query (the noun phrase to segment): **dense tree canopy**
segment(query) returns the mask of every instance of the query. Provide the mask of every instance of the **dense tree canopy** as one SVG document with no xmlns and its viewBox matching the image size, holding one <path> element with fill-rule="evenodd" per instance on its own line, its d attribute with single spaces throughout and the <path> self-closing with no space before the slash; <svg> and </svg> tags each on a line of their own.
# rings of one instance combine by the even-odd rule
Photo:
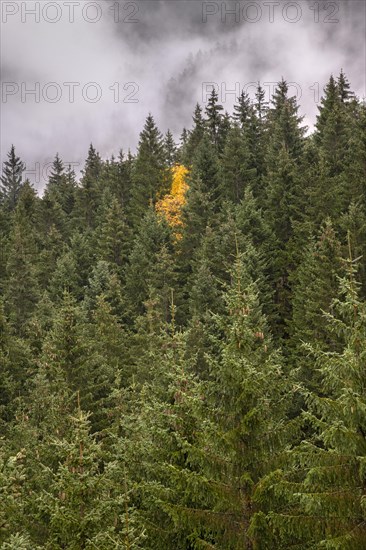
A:
<svg viewBox="0 0 366 550">
<path fill-rule="evenodd" d="M 286 81 L 282 78 L 268 104 L 260 84 L 252 100 L 244 91 L 236 100 L 232 116 L 225 112 L 214 89 L 205 106 L 195 105 L 192 127 L 183 130 L 179 144 L 170 129 L 163 135 L 150 113 L 141 132 L 137 152 L 103 160 L 94 146 L 90 145 L 80 180 L 57 153 L 42 196 L 23 177 L 24 165 L 12 144 L 2 170 L 0 193 L 0 549 L 197 550 L 365 549 L 366 543 L 366 105 L 354 95 L 343 70 L 338 77 L 331 76 L 320 102 L 314 131 L 308 132 Z"/>
</svg>

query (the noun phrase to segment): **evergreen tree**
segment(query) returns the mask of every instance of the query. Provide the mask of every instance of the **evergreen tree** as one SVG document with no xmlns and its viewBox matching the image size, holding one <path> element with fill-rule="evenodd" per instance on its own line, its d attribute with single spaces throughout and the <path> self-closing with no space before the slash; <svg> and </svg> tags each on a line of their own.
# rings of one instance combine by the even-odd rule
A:
<svg viewBox="0 0 366 550">
<path fill-rule="evenodd" d="M 51 187 L 55 187 L 55 188 L 59 187 L 62 183 L 64 172 L 64 165 L 57 152 L 54 162 L 53 160 L 52 170 L 49 179 L 49 186 Z"/>
<path fill-rule="evenodd" d="M 78 276 L 80 283 L 80 289 L 86 286 L 91 273 L 94 262 L 96 257 L 95 242 L 94 234 L 90 230 L 84 231 L 79 227 L 72 235 L 70 239 L 70 250 L 76 263 Z"/>
<path fill-rule="evenodd" d="M 346 200 L 347 204 L 350 205 L 358 201 L 363 209 L 366 207 L 366 186 L 365 188 L 366 177 L 366 103 L 356 103 L 354 102 L 352 106 L 351 119 L 347 123 L 352 125 L 352 133 L 349 137 L 347 155 L 344 170 L 343 182 L 346 182 L 345 188 Z"/>
<path fill-rule="evenodd" d="M 220 112 L 224 109 L 218 102 L 218 95 L 214 87 L 213 88 L 206 107 L 205 109 L 206 119 L 206 124 L 212 144 L 215 146 L 216 150 L 220 151 L 222 148 L 222 141 L 220 133 L 222 128 L 223 120 L 223 116 Z"/>
<path fill-rule="evenodd" d="M 216 329 L 212 335 L 214 350 L 209 355 L 210 381 L 205 415 L 209 415 L 210 423 L 207 427 L 204 436 L 203 448 L 199 447 L 200 473 L 205 475 L 197 489 L 204 491 L 206 506 L 200 509 L 190 506 L 178 507 L 182 524 L 191 528 L 191 538 L 202 546 L 232 549 L 243 548 L 252 548 L 252 537 L 249 531 L 249 526 L 256 511 L 253 496 L 257 485 L 264 474 L 271 471 L 278 464 L 285 440 L 291 432 L 290 426 L 285 423 L 286 395 L 287 388 L 282 379 L 279 354 L 273 349 L 270 335 L 260 308 L 257 289 L 247 272 L 245 256 L 238 255 L 231 272 L 232 280 L 224 296 L 226 307 L 225 314 L 215 316 Z M 195 474 L 196 484 L 200 483 L 200 478 Z"/>
<path fill-rule="evenodd" d="M 71 167 L 71 165 L 69 165 L 66 170 L 65 181 L 63 192 L 62 201 L 63 208 L 67 215 L 71 215 L 72 214 L 75 202 L 76 189 L 77 185 L 75 171 Z"/>
<path fill-rule="evenodd" d="M 121 421 L 122 436 L 119 448 L 127 468 L 128 475 L 137 489 L 134 503 L 138 506 L 138 513 L 146 527 L 146 548 L 167 550 L 173 546 L 181 550 L 192 547 L 201 529 L 197 522 L 187 524 L 184 518 L 187 508 L 195 507 L 203 508 L 208 499 L 203 490 L 209 485 L 199 470 L 200 458 L 199 446 L 201 435 L 199 418 L 204 416 L 204 397 L 201 384 L 192 372 L 192 362 L 186 360 L 187 343 L 186 334 L 174 331 L 174 305 L 171 312 L 172 323 L 168 325 L 154 322 L 155 314 L 153 304 L 146 314 L 146 332 L 140 332 L 140 337 L 146 340 L 136 366 L 141 381 L 141 371 L 145 375 L 140 386 L 134 385 L 125 399 Z"/>
<path fill-rule="evenodd" d="M 169 315 L 169 302 L 175 278 L 174 272 L 172 239 L 171 232 L 165 221 L 158 217 L 154 210 L 151 206 L 142 221 L 132 247 L 128 266 L 126 270 L 126 281 L 125 292 L 130 311 L 134 315 L 144 314 L 146 303 L 149 299 L 157 300 L 159 305 L 158 309 L 163 319 L 167 319 Z"/>
<path fill-rule="evenodd" d="M 25 510 L 24 494 L 22 489 L 24 484 L 24 453 L 21 451 L 14 454 L 9 453 L 4 444 L 3 440 L 1 440 L 0 453 L 0 476 L 1 496 L 2 498 L 0 510 L 0 538 L 1 548 L 9 550 L 26 550 L 29 546 L 30 541 L 22 526 L 22 521 Z"/>
<path fill-rule="evenodd" d="M 3 304 L 4 303 L 0 302 L 0 429 L 3 435 L 9 430 L 17 409 L 17 399 L 26 393 L 26 384 L 32 369 L 32 355 L 27 342 L 23 339 L 15 337 L 5 316 Z"/>
<path fill-rule="evenodd" d="M 6 268 L 6 280 L 4 284 L 5 309 L 14 328 L 19 333 L 26 329 L 26 325 L 32 314 L 39 295 L 39 288 L 36 274 L 38 257 L 37 253 L 39 245 L 37 227 L 37 198 L 34 190 L 29 183 L 25 181 L 16 207 L 13 226 L 9 241 L 9 250 Z"/>
<path fill-rule="evenodd" d="M 186 148 L 187 150 L 188 138 L 189 134 L 187 129 L 183 128 L 180 138 L 179 146 L 177 150 L 177 162 L 178 162 L 182 164 L 189 165 L 189 163 L 187 159 Z"/>
<path fill-rule="evenodd" d="M 111 366 L 99 352 L 91 339 L 89 326 L 86 322 L 82 309 L 77 305 L 71 295 L 65 292 L 60 308 L 57 310 L 52 329 L 45 340 L 42 352 L 42 364 L 48 365 L 49 379 L 56 388 L 58 383 L 65 386 L 65 391 L 69 396 L 69 400 L 79 392 L 82 407 L 92 414 L 92 425 L 94 431 L 102 430 L 105 426 L 107 415 L 107 405 L 116 374 Z M 74 412 L 74 405 L 71 404 L 70 413 Z"/>
<path fill-rule="evenodd" d="M 182 254 L 181 258 L 184 263 L 183 272 L 188 275 L 190 269 L 190 265 L 194 252 L 198 247 L 205 230 L 219 209 L 220 201 L 223 197 L 222 187 L 220 179 L 220 173 L 218 160 L 214 148 L 206 134 L 200 144 L 195 156 L 193 166 L 188 179 L 188 190 L 186 194 L 186 202 L 183 208 L 183 235 L 180 247 Z"/>
<path fill-rule="evenodd" d="M 273 234 L 277 240 L 277 254 L 273 261 L 271 276 L 276 294 L 276 301 L 279 317 L 278 333 L 284 335 L 283 323 L 291 314 L 289 275 L 293 270 L 296 259 L 296 252 L 297 246 L 294 229 L 297 222 L 301 222 L 305 204 L 305 194 L 302 186 L 301 167 L 303 160 L 304 140 L 303 136 L 305 129 L 300 126 L 302 118 L 298 116 L 298 107 L 295 97 L 288 97 L 288 85 L 283 79 L 278 85 L 272 100 L 273 105 L 268 114 L 268 120 L 270 136 L 266 158 L 267 172 L 265 179 L 266 188 L 266 209 Z"/>
<path fill-rule="evenodd" d="M 45 236 L 42 245 L 42 249 L 39 254 L 39 259 L 37 271 L 38 280 L 41 288 L 46 289 L 50 283 L 56 269 L 57 261 L 63 252 L 64 244 L 63 237 L 59 230 L 52 224 L 50 228 Z"/>
<path fill-rule="evenodd" d="M 76 180 L 74 172 L 69 165 L 66 171 L 63 163 L 58 154 L 56 156 L 53 162 L 52 169 L 45 191 L 43 198 L 45 205 L 46 212 L 43 215 L 47 215 L 47 210 L 51 209 L 55 209 L 55 214 L 53 214 L 61 223 L 65 224 L 65 215 L 69 216 L 73 209 L 75 200 L 76 188 Z M 58 207 L 61 212 L 56 210 L 58 205 Z"/>
<path fill-rule="evenodd" d="M 341 279 L 338 297 L 333 300 L 333 312 L 324 317 L 330 333 L 337 341 L 342 340 L 341 348 L 331 353 L 309 346 L 321 379 L 320 394 L 305 392 L 308 410 L 304 415 L 304 420 L 311 430 L 309 437 L 291 452 L 289 466 L 262 486 L 261 499 L 272 499 L 272 511 L 266 519 L 281 548 L 290 543 L 308 547 L 318 547 L 344 549 L 363 549 L 366 538 L 363 501 L 364 497 L 364 471 L 363 467 L 365 452 L 365 397 L 363 373 L 364 351 L 362 344 L 364 340 L 366 324 L 365 305 L 358 297 L 358 285 L 354 278 L 355 268 L 349 260 L 347 277 Z M 280 495 L 282 502 L 277 502 Z"/>
<path fill-rule="evenodd" d="M 186 166 L 190 166 L 193 161 L 195 153 L 205 133 L 205 122 L 203 118 L 201 106 L 197 102 L 194 112 L 193 117 L 193 121 L 194 125 L 191 131 L 187 134 L 186 142 L 183 146 L 183 152 L 182 161 Z"/>
<path fill-rule="evenodd" d="M 250 159 L 250 153 L 248 139 L 242 129 L 235 125 L 231 129 L 228 134 L 226 143 L 221 160 L 222 182 L 227 198 L 232 201 L 238 203 L 244 197 L 244 190 L 247 185 L 253 181 L 256 172 L 251 168 Z"/>
<path fill-rule="evenodd" d="M 323 321 L 324 314 L 332 311 L 332 303 L 338 292 L 338 277 L 342 274 L 341 249 L 331 222 L 328 218 L 324 223 L 317 240 L 313 239 L 307 247 L 302 261 L 293 276 L 292 318 L 289 324 L 289 330 L 291 337 L 289 344 L 290 352 L 292 349 L 291 363 L 300 370 L 299 377 L 304 385 L 316 392 L 319 385 L 319 378 L 314 370 L 313 361 L 308 355 L 304 343 L 310 343 L 320 349 L 332 351 L 333 342 L 329 340 L 326 328 Z"/>
<path fill-rule="evenodd" d="M 320 101 L 319 112 L 317 116 L 316 127 L 316 137 L 319 143 L 323 132 L 328 119 L 339 99 L 338 91 L 336 82 L 332 74 L 324 90 L 324 95 L 322 96 Z"/>
<path fill-rule="evenodd" d="M 71 294 L 76 298 L 80 298 L 81 290 L 81 282 L 76 258 L 72 250 L 66 249 L 62 255 L 58 257 L 51 277 L 49 281 L 48 289 L 51 297 L 54 301 L 61 301 L 65 290 Z"/>
<path fill-rule="evenodd" d="M 351 136 L 357 136 L 357 116 L 353 106 L 347 102 L 346 97 L 349 93 L 347 80 L 342 72 L 337 82 L 331 77 L 325 89 L 325 94 L 321 101 L 314 139 L 317 146 L 317 153 L 319 165 L 314 183 L 309 190 L 309 213 L 318 225 L 327 215 L 336 221 L 348 207 L 351 201 L 355 198 L 355 192 L 360 193 L 359 176 L 356 181 L 352 182 L 355 186 L 355 190 L 350 187 L 351 181 L 347 182 L 344 173 L 348 166 L 359 166 L 358 161 L 354 162 L 354 155 L 350 147 Z"/>
<path fill-rule="evenodd" d="M 4 162 L 1 179 L 0 192 L 0 198 L 2 203 L 10 210 L 14 210 L 16 206 L 22 186 L 23 180 L 22 176 L 25 169 L 25 165 L 16 154 L 14 145 L 12 145 L 8 155 L 8 159 Z"/>
<path fill-rule="evenodd" d="M 267 126 L 268 104 L 265 100 L 265 91 L 258 85 L 255 96 L 255 100 L 251 114 L 250 119 L 247 124 L 247 131 L 251 156 L 251 166 L 255 168 L 257 177 L 256 184 L 253 188 L 254 195 L 261 199 L 265 195 L 263 185 L 261 180 L 265 173 L 265 160 L 268 137 Z"/>
<path fill-rule="evenodd" d="M 353 99 L 354 98 L 354 94 L 351 90 L 350 88 L 350 84 L 346 76 L 343 71 L 343 69 L 342 68 L 339 76 L 337 80 L 337 84 L 338 94 L 342 103 L 347 103 Z"/>
<path fill-rule="evenodd" d="M 102 161 L 99 154 L 91 144 L 88 151 L 88 156 L 85 163 L 85 167 L 83 171 L 83 175 L 81 179 L 81 186 L 77 189 L 75 214 L 79 223 L 83 224 L 87 227 L 94 227 L 95 221 L 95 213 L 99 204 L 100 190 L 100 182 L 102 170 Z"/>
<path fill-rule="evenodd" d="M 234 111 L 233 118 L 243 129 L 246 128 L 251 116 L 253 107 L 252 107 L 250 99 L 247 93 L 243 90 L 237 100 L 238 104 L 234 105 Z"/>
<path fill-rule="evenodd" d="M 113 156 L 103 164 L 102 177 L 101 175 L 103 188 L 110 190 L 112 194 L 118 201 L 122 208 L 126 209 L 130 200 L 131 186 L 131 176 L 133 160 L 130 152 L 126 157 L 121 149 L 116 160 Z"/>
<path fill-rule="evenodd" d="M 121 153 L 104 162 L 91 145 L 80 183 L 57 154 L 42 197 L 23 179 L 24 166 L 11 147 L 0 182 L 0 433 L 0 520 L 0 549 L 80 549 L 273 550 L 323 548 L 358 550 L 365 546 L 365 427 L 364 364 L 366 273 L 366 107 L 353 93 L 343 70 L 325 88 L 314 131 L 306 135 L 295 97 L 290 97 L 286 80 L 279 82 L 269 107 L 260 84 L 253 100 L 243 91 L 231 116 L 224 110 L 214 89 L 204 113 L 197 103 L 190 131 L 184 130 L 178 148 L 169 130 L 164 138 L 149 114 L 135 155 Z"/>
<path fill-rule="evenodd" d="M 128 246 L 130 242 L 130 231 L 128 227 L 124 213 L 117 199 L 112 199 L 110 204 L 104 215 L 97 232 L 98 236 L 98 241 L 99 257 L 104 260 L 110 263 L 120 271 L 126 262 L 128 251 Z"/>
<path fill-rule="evenodd" d="M 255 111 L 259 120 L 262 124 L 266 121 L 266 117 L 268 113 L 268 102 L 265 101 L 265 92 L 258 82 L 258 84 L 255 96 L 255 101 L 254 105 Z"/>
<path fill-rule="evenodd" d="M 66 546 L 71 549 L 96 547 L 107 550 L 112 547 L 118 549 L 129 548 L 133 550 L 140 548 L 143 537 L 134 524 L 134 512 L 129 509 L 127 483 L 122 481 L 117 484 L 117 463 L 105 462 L 105 453 L 101 444 L 96 441 L 90 433 L 90 424 L 87 416 L 80 409 L 75 417 L 69 418 L 72 424 L 69 437 L 59 438 L 49 444 L 59 456 L 59 465 L 52 471 L 44 464 L 49 486 L 37 495 L 38 513 L 45 515 L 48 519 L 47 545 L 60 549 Z"/>
<path fill-rule="evenodd" d="M 84 306 L 86 311 L 90 314 L 95 310 L 99 296 L 103 296 L 113 308 L 115 313 L 120 312 L 120 309 L 123 305 L 121 285 L 119 280 L 116 276 L 112 265 L 104 260 L 99 260 L 93 268 L 91 275 L 88 281 L 88 285 L 85 290 L 84 297 Z"/>
<path fill-rule="evenodd" d="M 165 161 L 167 166 L 171 168 L 176 164 L 177 160 L 177 147 L 174 140 L 173 136 L 170 130 L 168 129 L 164 139 L 165 157 Z"/>
<path fill-rule="evenodd" d="M 297 105 L 296 98 L 288 96 L 288 86 L 286 81 L 282 79 L 278 84 L 276 89 L 272 98 L 272 106 L 268 113 L 268 123 L 271 136 L 267 161 L 269 168 L 273 167 L 275 160 L 275 156 L 284 148 L 292 160 L 301 160 L 301 155 L 303 151 L 304 143 L 303 137 L 306 129 L 305 127 L 300 126 L 304 117 L 298 115 L 299 106 Z"/>
<path fill-rule="evenodd" d="M 362 202 L 357 201 L 352 201 L 348 209 L 339 220 L 340 232 L 343 244 L 343 251 L 342 256 L 346 258 L 349 254 L 349 245 L 351 248 L 352 257 L 358 258 L 357 266 L 358 270 L 357 277 L 361 284 L 361 297 L 366 298 L 366 264 L 365 260 L 366 256 L 366 214 Z"/>
<path fill-rule="evenodd" d="M 140 221 L 151 203 L 154 204 L 161 195 L 169 191 L 170 183 L 167 168 L 165 161 L 165 155 L 163 138 L 155 123 L 154 119 L 150 113 L 146 120 L 144 128 L 140 135 L 138 150 L 132 173 L 132 185 L 130 209 L 131 218 L 136 226 Z"/>
</svg>

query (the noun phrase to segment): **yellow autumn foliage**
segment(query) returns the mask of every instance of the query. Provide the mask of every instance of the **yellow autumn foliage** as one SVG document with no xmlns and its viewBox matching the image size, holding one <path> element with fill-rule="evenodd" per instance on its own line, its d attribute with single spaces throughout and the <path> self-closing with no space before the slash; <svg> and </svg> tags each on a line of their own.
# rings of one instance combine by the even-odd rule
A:
<svg viewBox="0 0 366 550">
<path fill-rule="evenodd" d="M 170 193 L 166 195 L 156 203 L 156 211 L 165 217 L 170 226 L 176 229 L 175 235 L 178 240 L 181 236 L 179 229 L 183 226 L 182 215 L 182 208 L 185 203 L 185 196 L 188 189 L 188 185 L 186 182 L 186 178 L 189 170 L 183 165 L 177 165 L 172 168 L 172 184 Z"/>
</svg>

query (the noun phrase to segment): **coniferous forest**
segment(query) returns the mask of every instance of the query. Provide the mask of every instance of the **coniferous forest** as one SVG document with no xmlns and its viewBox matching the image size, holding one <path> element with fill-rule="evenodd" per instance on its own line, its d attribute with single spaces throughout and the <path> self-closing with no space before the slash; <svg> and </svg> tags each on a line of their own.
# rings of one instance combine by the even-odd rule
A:
<svg viewBox="0 0 366 550">
<path fill-rule="evenodd" d="M 170 130 L 163 136 L 150 113 L 141 132 L 137 151 L 104 160 L 91 144 L 80 179 L 56 154 L 51 175 L 41 196 L 24 177 L 25 166 L 12 144 L 1 176 L 0 337 L 0 549 L 5 550 L 69 549 L 186 550 L 364 549 L 366 545 L 366 105 L 353 94 L 344 71 L 330 78 L 321 99 L 313 132 L 307 131 L 285 80 L 280 81 L 269 103 L 260 85 L 253 100 L 243 91 L 231 113 L 225 112 L 214 90 L 205 106 L 196 105 L 191 128 L 184 129 L 177 144 Z"/>
</svg>

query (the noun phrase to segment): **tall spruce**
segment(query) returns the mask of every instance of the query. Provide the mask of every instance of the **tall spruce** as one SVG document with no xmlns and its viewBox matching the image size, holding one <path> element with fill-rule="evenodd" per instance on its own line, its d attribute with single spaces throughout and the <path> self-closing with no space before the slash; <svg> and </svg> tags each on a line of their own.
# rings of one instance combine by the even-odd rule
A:
<svg viewBox="0 0 366 550">
<path fill-rule="evenodd" d="M 78 220 L 77 223 L 83 224 L 87 227 L 95 227 L 95 214 L 99 203 L 100 191 L 100 183 L 102 171 L 102 161 L 100 156 L 91 143 L 90 145 L 88 154 L 80 183 L 76 196 L 76 203 L 75 214 Z"/>
<path fill-rule="evenodd" d="M 309 345 L 309 349 L 320 378 L 320 392 L 304 392 L 308 410 L 303 416 L 307 429 L 308 436 L 300 445 L 289 451 L 289 458 L 281 472 L 277 472 L 262 488 L 261 499 L 272 499 L 271 511 L 267 517 L 267 523 L 262 523 L 263 531 L 267 525 L 280 548 L 289 544 L 304 547 L 317 547 L 337 549 L 362 549 L 366 540 L 364 507 L 365 477 L 363 465 L 365 460 L 365 392 L 363 370 L 365 350 L 362 343 L 365 339 L 366 321 L 365 303 L 360 300 L 358 295 L 359 285 L 355 278 L 355 266 L 350 258 L 348 262 L 348 275 L 340 279 L 338 296 L 333 300 L 333 312 L 324 316 L 324 320 L 330 336 L 342 344 L 336 351 L 328 352 Z"/>
<path fill-rule="evenodd" d="M 135 225 L 141 221 L 141 217 L 145 214 L 150 204 L 155 204 L 158 199 L 169 190 L 170 184 L 169 174 L 166 163 L 163 137 L 156 124 L 152 115 L 150 113 L 146 120 L 144 128 L 140 135 L 138 149 L 132 172 L 132 186 L 130 208 L 130 215 Z"/>
<path fill-rule="evenodd" d="M 14 145 L 12 145 L 8 155 L 8 159 L 4 162 L 2 172 L 0 190 L 0 198 L 2 203 L 10 210 L 14 210 L 16 206 L 22 186 L 23 180 L 23 173 L 25 170 L 25 165 L 16 154 Z"/>
<path fill-rule="evenodd" d="M 221 112 L 223 110 L 223 106 L 219 102 L 218 92 L 213 88 L 205 108 L 206 120 L 206 124 L 210 138 L 212 143 L 219 152 L 222 148 L 222 144 L 221 133 L 223 122 L 223 116 Z"/>
</svg>

